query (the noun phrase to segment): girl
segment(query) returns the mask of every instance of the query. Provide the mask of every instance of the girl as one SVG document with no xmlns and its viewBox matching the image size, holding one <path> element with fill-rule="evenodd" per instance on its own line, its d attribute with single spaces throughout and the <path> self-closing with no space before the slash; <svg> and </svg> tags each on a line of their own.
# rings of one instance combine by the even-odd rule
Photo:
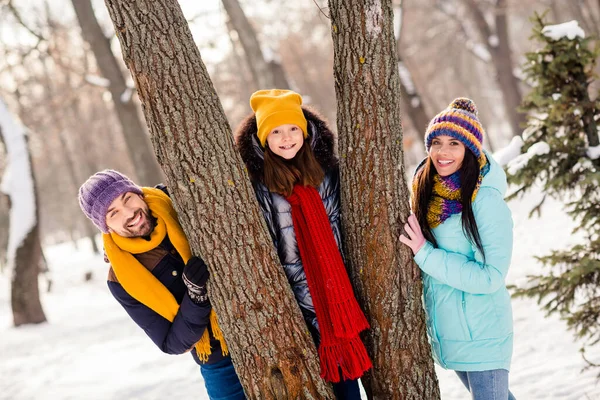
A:
<svg viewBox="0 0 600 400">
<path fill-rule="evenodd" d="M 509 294 L 504 281 L 511 261 L 513 234 L 511 213 L 503 198 L 507 187 L 505 172 L 488 154 L 482 150 L 483 130 L 478 120 L 475 104 L 467 98 L 458 98 L 430 122 L 425 135 L 425 142 L 428 155 L 417 168 L 413 183 L 413 212 L 404 228 L 408 236 L 401 235 L 399 239 L 413 250 L 415 261 L 423 272 L 424 294 L 428 333 L 434 359 L 442 367 L 454 370 L 475 400 L 502 399 L 515 399 L 508 389 L 508 373 L 510 366 L 513 342 L 512 313 Z"/>
<path fill-rule="evenodd" d="M 301 107 L 303 98 L 292 90 L 258 90 L 249 99 L 254 113 L 245 119 L 235 134 L 236 144 L 246 165 L 259 203 L 281 262 L 310 332 L 317 345 L 321 366 L 321 378 L 334 383 L 334 391 L 338 399 L 360 399 L 357 379 L 372 365 L 358 333 L 369 326 L 355 299 L 341 255 L 340 198 L 338 161 L 334 153 L 334 136 L 323 120 L 313 112 Z"/>
</svg>

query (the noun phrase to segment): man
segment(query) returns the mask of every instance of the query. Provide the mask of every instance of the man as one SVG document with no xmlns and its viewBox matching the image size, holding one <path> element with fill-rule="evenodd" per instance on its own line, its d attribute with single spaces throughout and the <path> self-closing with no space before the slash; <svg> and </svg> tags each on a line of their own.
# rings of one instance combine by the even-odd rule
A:
<svg viewBox="0 0 600 400">
<path fill-rule="evenodd" d="M 86 216 L 102 231 L 106 259 L 111 265 L 108 275 L 108 286 L 112 294 L 131 317 L 163 352 L 170 354 L 180 354 L 190 351 L 195 361 L 199 364 L 210 399 L 246 399 L 230 358 L 207 293 L 208 270 L 202 259 L 192 256 L 187 239 L 178 221 L 177 215 L 164 186 L 160 185 L 155 188 L 137 186 L 128 177 L 114 170 L 105 170 L 92 175 L 79 189 L 79 203 Z"/>
</svg>

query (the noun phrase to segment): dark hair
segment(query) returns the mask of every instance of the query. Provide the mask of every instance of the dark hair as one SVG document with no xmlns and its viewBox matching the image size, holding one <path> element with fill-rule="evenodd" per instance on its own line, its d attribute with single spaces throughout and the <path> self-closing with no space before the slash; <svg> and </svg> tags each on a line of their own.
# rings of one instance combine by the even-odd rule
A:
<svg viewBox="0 0 600 400">
<path fill-rule="evenodd" d="M 324 172 L 321 166 L 318 162 L 310 145 L 310 141 L 305 139 L 302 147 L 292 160 L 287 160 L 277 155 L 271 151 L 267 143 L 265 146 L 264 169 L 263 176 L 264 183 L 270 191 L 275 192 L 287 197 L 292 193 L 294 184 L 299 183 L 305 186 L 309 186 L 318 187 L 324 179 Z"/>
<path fill-rule="evenodd" d="M 461 194 L 462 214 L 461 219 L 463 231 L 469 240 L 475 245 L 482 255 L 485 263 L 485 256 L 481 240 L 475 219 L 472 206 L 472 197 L 478 182 L 480 171 L 478 160 L 472 152 L 467 149 L 460 169 L 461 185 Z M 422 169 L 417 176 L 417 186 L 413 198 L 413 210 L 425 237 L 429 241 L 437 247 L 437 242 L 427 220 L 427 214 L 432 193 L 436 170 L 430 157 L 428 157 Z"/>
</svg>

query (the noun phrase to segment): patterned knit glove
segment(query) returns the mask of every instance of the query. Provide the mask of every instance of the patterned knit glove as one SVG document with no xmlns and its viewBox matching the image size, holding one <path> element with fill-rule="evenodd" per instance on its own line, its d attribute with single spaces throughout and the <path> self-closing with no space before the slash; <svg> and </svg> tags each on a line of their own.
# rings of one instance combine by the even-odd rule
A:
<svg viewBox="0 0 600 400">
<path fill-rule="evenodd" d="M 209 277 L 209 273 L 206 265 L 201 258 L 193 256 L 188 261 L 183 271 L 182 277 L 185 284 L 188 289 L 189 296 L 194 303 L 199 304 L 208 302 L 208 297 L 206 284 Z"/>
</svg>

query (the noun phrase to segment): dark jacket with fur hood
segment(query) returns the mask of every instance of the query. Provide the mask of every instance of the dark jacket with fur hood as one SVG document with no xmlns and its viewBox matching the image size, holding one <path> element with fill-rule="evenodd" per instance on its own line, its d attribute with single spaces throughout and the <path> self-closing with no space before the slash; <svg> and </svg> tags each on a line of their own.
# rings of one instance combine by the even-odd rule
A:
<svg viewBox="0 0 600 400">
<path fill-rule="evenodd" d="M 263 183 L 264 151 L 257 137 L 256 115 L 252 114 L 245 119 L 235 133 L 235 140 L 241 156 L 247 167 L 255 192 L 278 254 L 279 258 L 307 324 L 315 341 L 319 341 L 318 325 L 312 299 L 309 290 L 298 248 L 291 215 L 291 207 L 287 200 L 279 194 L 270 192 Z M 309 138 L 306 143 L 310 143 L 317 160 L 325 172 L 325 177 L 318 189 L 325 206 L 336 241 L 341 253 L 340 206 L 340 195 L 338 162 L 334 150 L 334 135 L 325 122 L 316 112 L 303 107 L 303 111 L 308 123 Z"/>
</svg>

